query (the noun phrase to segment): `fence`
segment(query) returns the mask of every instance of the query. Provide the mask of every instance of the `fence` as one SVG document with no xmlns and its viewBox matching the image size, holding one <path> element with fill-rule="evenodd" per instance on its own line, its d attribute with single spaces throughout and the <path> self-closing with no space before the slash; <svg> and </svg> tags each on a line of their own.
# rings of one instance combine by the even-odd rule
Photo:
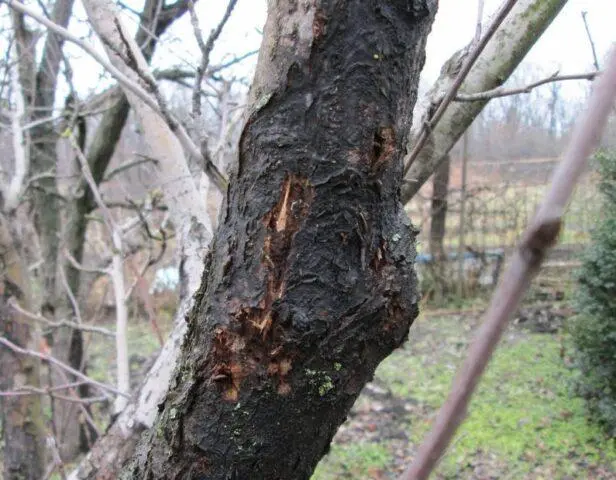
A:
<svg viewBox="0 0 616 480">
<path fill-rule="evenodd" d="M 447 198 L 445 232 L 442 242 L 446 261 L 460 264 L 460 276 L 465 270 L 467 278 L 471 271 L 474 277 L 484 276 L 483 284 L 497 276 L 502 260 L 511 252 L 546 192 L 551 172 L 558 159 L 533 159 L 507 163 L 481 162 L 469 162 L 464 197 L 462 199 L 461 162 L 452 164 Z M 600 202 L 595 176 L 589 170 L 577 189 L 566 214 L 559 246 L 551 257 L 552 262 L 576 262 L 579 250 L 590 240 L 590 233 L 600 217 Z M 434 261 L 429 247 L 432 203 L 432 185 L 426 184 L 407 207 L 407 211 L 418 230 L 418 263 L 420 272 Z M 447 276 L 453 272 L 449 268 Z"/>
</svg>

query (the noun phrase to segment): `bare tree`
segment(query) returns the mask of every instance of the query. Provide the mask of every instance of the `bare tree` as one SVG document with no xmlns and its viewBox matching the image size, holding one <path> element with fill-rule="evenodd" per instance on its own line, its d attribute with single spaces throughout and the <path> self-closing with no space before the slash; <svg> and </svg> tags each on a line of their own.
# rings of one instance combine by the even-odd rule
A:
<svg viewBox="0 0 616 480">
<path fill-rule="evenodd" d="M 404 212 L 395 198 L 401 165 L 399 153 L 413 103 L 425 39 L 435 8 L 431 2 L 416 2 L 411 12 L 406 2 L 375 6 L 364 3 L 283 8 L 283 3 L 271 6 L 260 63 L 252 89 L 250 117 L 241 137 L 239 160 L 214 246 L 206 264 L 206 279 L 198 296 L 178 368 L 157 427 L 153 431 L 171 432 L 178 420 L 183 423 L 183 441 L 177 444 L 168 434 L 150 436 L 152 452 L 162 449 L 168 453 L 145 455 L 133 475 L 176 476 L 191 475 L 227 476 L 231 467 L 239 477 L 259 475 L 268 478 L 308 476 L 363 385 L 381 359 L 402 341 L 416 312 L 412 267 L 411 232 L 404 224 Z M 113 24 L 106 2 L 86 2 L 93 25 Z M 229 422 L 229 428 L 210 429 L 203 418 L 216 418 L 220 426 Z M 114 31 L 100 29 L 108 45 L 114 45 Z M 200 460 L 217 452 L 227 451 L 224 457 L 204 463 Z M 348 290 L 348 298 L 322 294 L 326 291 Z M 297 449 L 285 459 L 276 454 L 283 447 Z M 200 448 L 212 453 L 198 453 L 196 437 L 209 438 Z M 280 428 L 267 420 L 274 411 L 281 422 Z M 319 121 L 302 122 L 303 115 L 318 115 Z M 359 26 L 371 35 L 350 35 Z M 311 415 L 316 400 L 321 406 L 319 416 Z M 251 417 L 237 417 L 238 405 Z M 347 91 L 344 96 L 326 94 L 330 91 Z M 260 449 L 238 447 L 256 442 Z M 252 425 L 261 425 L 258 438 Z M 357 55 L 339 55 L 347 49 Z M 361 292 L 349 287 L 362 284 Z M 384 87 L 390 95 L 377 93 Z"/>
<path fill-rule="evenodd" d="M 417 312 L 416 282 L 413 269 L 413 234 L 398 199 L 402 169 L 401 153 L 406 142 L 426 38 L 437 4 L 433 0 L 398 1 L 290 3 L 282 0 L 271 2 L 259 63 L 239 144 L 238 161 L 233 167 L 218 230 L 202 271 L 202 262 L 211 234 L 204 201 L 193 179 L 180 185 L 174 173 L 190 179 L 187 156 L 197 160 L 212 182 L 225 189 L 228 184 L 216 167 L 209 145 L 200 145 L 168 107 L 148 66 L 148 47 L 155 43 L 148 32 L 144 44 L 130 38 L 111 1 L 84 1 L 91 22 L 104 45 L 109 61 L 100 61 L 120 83 L 111 96 L 117 109 L 108 120 L 117 129 L 116 118 L 134 109 L 162 178 L 171 182 L 165 198 L 178 223 L 187 288 L 180 303 L 174 331 L 143 386 L 72 478 L 116 477 L 134 449 L 138 433 L 152 426 L 124 475 L 179 478 L 207 475 L 212 478 L 307 478 L 360 391 L 380 361 L 403 341 Z M 93 183 L 85 189 L 95 209 L 96 183 L 101 181 L 108 164 L 94 164 L 88 147 L 84 151 Z M 154 30 L 170 6 L 146 2 Z M 565 1 L 540 11 L 536 25 L 546 27 Z M 62 25 L 41 19 L 57 36 L 72 38 Z M 208 68 L 208 44 L 202 41 L 201 73 Z M 174 15 L 189 9 L 193 2 L 176 2 Z M 512 37 L 527 51 L 529 35 Z M 420 164 L 431 173 L 437 165 L 423 159 Z M 530 27 L 517 18 L 516 33 Z M 198 103 L 200 86 L 193 86 L 193 100 Z M 202 282 L 193 306 L 190 294 Z M 20 2 L 9 1 L 15 10 L 23 12 Z M 91 142 L 103 148 L 104 136 Z M 72 116 L 78 130 L 79 109 Z M 492 68 L 482 72 L 491 79 Z"/>
</svg>

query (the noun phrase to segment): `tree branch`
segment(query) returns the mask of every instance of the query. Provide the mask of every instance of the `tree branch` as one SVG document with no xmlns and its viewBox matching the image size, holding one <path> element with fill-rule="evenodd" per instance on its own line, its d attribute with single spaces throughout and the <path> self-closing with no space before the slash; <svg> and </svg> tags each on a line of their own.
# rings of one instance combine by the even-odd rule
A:
<svg viewBox="0 0 616 480">
<path fill-rule="evenodd" d="M 556 241 L 562 224 L 562 218 L 573 190 L 586 165 L 586 161 L 598 143 L 616 98 L 616 47 L 613 47 L 604 74 L 599 77 L 594 86 L 587 109 L 577 124 L 568 147 L 552 178 L 550 188 L 536 214 L 526 230 L 510 264 L 493 296 L 483 324 L 478 331 L 464 363 L 458 372 L 446 401 L 437 415 L 431 432 L 422 445 L 413 463 L 400 479 L 405 480 L 421 480 L 427 478 L 446 448 L 464 418 L 472 395 L 509 320 L 549 251 Z"/>
<path fill-rule="evenodd" d="M 600 68 L 595 46 L 590 30 L 587 20 L 587 11 L 582 11 L 581 13 L 583 21 L 592 52 L 594 66 L 597 71 L 601 69 Z"/>
<path fill-rule="evenodd" d="M 508 14 L 515 5 L 518 0 L 507 0 L 492 22 L 485 35 L 476 44 L 471 50 L 450 88 L 438 106 L 434 113 L 425 123 L 412 151 L 405 160 L 404 171 L 405 176 L 409 169 L 419 154 L 426 144 L 430 133 L 439 122 L 448 106 L 452 102 L 461 86 L 474 64 L 489 41 L 495 33 Z"/>
<path fill-rule="evenodd" d="M 487 91 L 471 94 L 458 94 L 455 99 L 455 101 L 462 102 L 470 102 L 482 100 L 488 100 L 496 98 L 521 94 L 529 93 L 534 89 L 545 84 L 564 81 L 577 80 L 594 80 L 597 75 L 601 74 L 600 70 L 583 74 L 559 75 L 557 71 L 549 77 L 540 80 L 523 87 L 508 89 L 500 87 Z"/>
<path fill-rule="evenodd" d="M 461 87 L 462 91 L 481 92 L 499 87 L 505 82 L 540 36 L 568 1 L 558 0 L 547 2 L 543 0 L 519 0 L 480 56 Z M 402 202 L 407 203 L 423 185 L 486 105 L 487 100 L 468 103 L 457 102 L 450 105 L 437 125 L 429 133 L 429 145 L 422 149 L 406 174 L 407 181 L 402 188 Z M 438 107 L 440 100 L 449 90 L 461 67 L 465 51 L 472 48 L 472 42 L 467 48 L 455 54 L 445 64 L 438 79 L 418 105 L 418 113 L 415 117 L 408 146 L 409 151 L 414 150 L 420 134 L 424 132 L 423 119 L 429 120 L 433 111 Z"/>
<path fill-rule="evenodd" d="M 48 28 L 53 32 L 63 36 L 66 40 L 78 46 L 87 53 L 106 70 L 125 88 L 143 102 L 157 114 L 163 118 L 172 131 L 176 134 L 182 145 L 190 154 L 202 159 L 203 163 L 207 165 L 206 172 L 212 181 L 221 192 L 225 192 L 228 181 L 214 164 L 202 158 L 201 152 L 193 142 L 180 123 L 169 113 L 161 99 L 160 94 L 151 75 L 144 70 L 136 71 L 140 78 L 145 81 L 152 91 L 151 94 L 100 55 L 97 51 L 64 28 L 50 21 L 16 0 L 5 0 L 10 7 L 31 17 Z"/>
<path fill-rule="evenodd" d="M 194 4 L 192 0 L 188 0 L 188 5 L 195 38 L 201 51 L 201 60 L 196 72 L 192 95 L 193 109 L 192 115 L 195 119 L 201 116 L 201 97 L 200 93 L 202 81 L 208 67 L 210 55 L 216 41 L 220 35 L 238 0 L 230 0 L 227 6 L 225 13 L 216 28 L 211 31 L 207 41 L 204 41 L 198 18 L 194 9 Z"/>
<path fill-rule="evenodd" d="M 108 391 L 127 398 L 131 397 L 128 394 L 124 393 L 109 385 L 97 381 L 85 375 L 81 372 L 67 365 L 50 355 L 23 348 L 22 348 L 0 335 L 0 343 L 16 353 L 37 358 L 50 363 L 87 383 L 97 387 L 103 391 Z"/>
<path fill-rule="evenodd" d="M 19 313 L 29 318 L 43 323 L 49 327 L 53 328 L 68 327 L 92 333 L 97 333 L 106 336 L 115 337 L 115 332 L 101 327 L 94 326 L 68 321 L 69 320 L 53 321 L 48 319 L 42 315 L 30 312 L 22 308 L 15 302 L 12 301 L 8 304 Z"/>
</svg>

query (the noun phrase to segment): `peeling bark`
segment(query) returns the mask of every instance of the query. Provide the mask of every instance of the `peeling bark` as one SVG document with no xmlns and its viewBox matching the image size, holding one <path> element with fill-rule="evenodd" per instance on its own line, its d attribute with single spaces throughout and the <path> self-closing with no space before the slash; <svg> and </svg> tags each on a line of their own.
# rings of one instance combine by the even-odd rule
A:
<svg viewBox="0 0 616 480">
<path fill-rule="evenodd" d="M 239 162 L 229 188 L 218 231 L 188 323 L 188 332 L 170 389 L 157 420 L 124 475 L 131 478 L 307 479 L 378 363 L 403 342 L 417 313 L 418 294 L 414 269 L 414 233 L 399 201 L 402 158 L 424 55 L 425 41 L 437 6 L 435 1 L 338 0 L 272 1 L 252 95 L 253 108 L 241 136 Z"/>
</svg>

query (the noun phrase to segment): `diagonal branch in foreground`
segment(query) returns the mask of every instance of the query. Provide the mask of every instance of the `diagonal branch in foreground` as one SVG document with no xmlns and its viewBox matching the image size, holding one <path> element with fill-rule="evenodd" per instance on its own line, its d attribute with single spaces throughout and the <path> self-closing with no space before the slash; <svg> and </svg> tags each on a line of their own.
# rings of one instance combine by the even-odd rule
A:
<svg viewBox="0 0 616 480">
<path fill-rule="evenodd" d="M 562 222 L 562 217 L 574 188 L 585 167 L 586 161 L 598 143 L 616 96 L 616 47 L 613 46 L 606 69 L 596 82 L 586 111 L 575 128 L 570 144 L 555 172 L 548 192 L 523 237 L 493 297 L 483 323 L 469 351 L 468 356 L 455 379 L 448 398 L 436 417 L 433 429 L 420 448 L 414 462 L 402 476 L 400 480 L 421 480 L 427 478 L 444 452 L 465 416 L 472 395 L 509 320 L 552 245 L 556 243 Z"/>
</svg>

